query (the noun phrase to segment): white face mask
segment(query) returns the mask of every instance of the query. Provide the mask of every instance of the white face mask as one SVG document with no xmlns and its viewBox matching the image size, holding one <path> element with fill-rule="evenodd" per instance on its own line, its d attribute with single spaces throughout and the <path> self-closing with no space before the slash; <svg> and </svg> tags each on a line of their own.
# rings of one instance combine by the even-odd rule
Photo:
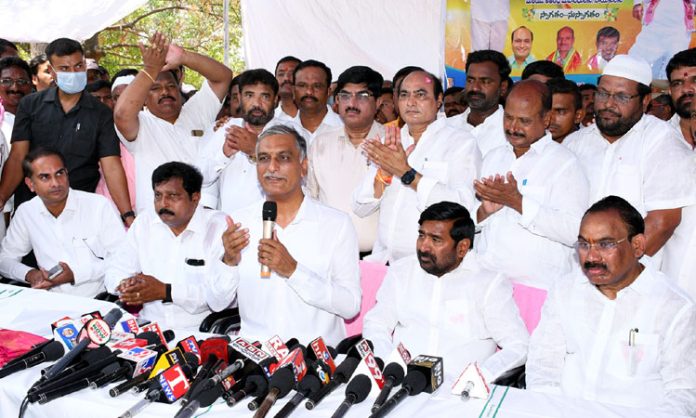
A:
<svg viewBox="0 0 696 418">
<path fill-rule="evenodd" d="M 87 83 L 87 75 L 86 71 L 76 72 L 60 72 L 56 71 L 56 83 L 59 89 L 63 91 L 68 94 L 75 94 L 83 91 Z"/>
</svg>

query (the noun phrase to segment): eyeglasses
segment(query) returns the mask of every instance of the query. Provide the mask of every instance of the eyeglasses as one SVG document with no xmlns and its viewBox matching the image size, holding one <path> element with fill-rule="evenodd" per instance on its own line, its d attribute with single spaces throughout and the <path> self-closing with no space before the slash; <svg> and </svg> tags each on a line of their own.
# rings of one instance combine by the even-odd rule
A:
<svg viewBox="0 0 696 418">
<path fill-rule="evenodd" d="M 423 90 L 418 90 L 410 92 L 403 90 L 398 93 L 398 100 L 403 101 L 407 100 L 411 97 L 418 101 L 426 100 L 431 98 L 427 92 Z"/>
<path fill-rule="evenodd" d="M 611 93 L 602 90 L 598 90 L 595 94 L 595 101 L 600 101 L 605 102 L 612 98 L 619 104 L 627 104 L 633 99 L 640 96 L 639 94 L 631 95 L 624 93 Z"/>
<path fill-rule="evenodd" d="M 9 87 L 14 84 L 15 84 L 21 87 L 29 85 L 31 81 L 26 79 L 22 79 L 2 78 L 1 80 L 0 78 L 0 85 L 4 86 L 5 87 Z"/>
<path fill-rule="evenodd" d="M 573 245 L 578 252 L 585 253 L 589 252 L 592 247 L 595 247 L 598 251 L 602 253 L 606 253 L 616 249 L 619 244 L 627 240 L 629 238 L 628 237 L 618 240 L 602 240 L 595 243 L 591 243 L 584 240 L 579 240 Z"/>
<path fill-rule="evenodd" d="M 355 97 L 356 101 L 363 103 L 368 102 L 373 95 L 367 91 L 359 91 L 354 93 L 345 91 L 342 91 L 338 93 L 337 92 L 336 97 L 339 102 L 347 102 L 351 100 L 351 98 Z"/>
</svg>

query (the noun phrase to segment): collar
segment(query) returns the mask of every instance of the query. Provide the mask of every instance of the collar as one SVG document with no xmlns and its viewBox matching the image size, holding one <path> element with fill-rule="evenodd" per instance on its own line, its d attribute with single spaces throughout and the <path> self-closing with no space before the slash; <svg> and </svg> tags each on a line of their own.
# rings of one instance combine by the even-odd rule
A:
<svg viewBox="0 0 696 418">
<path fill-rule="evenodd" d="M 184 230 L 179 236 L 181 236 L 188 231 L 195 234 L 198 233 L 205 233 L 206 231 L 207 220 L 203 211 L 207 210 L 203 206 L 199 204 Z M 171 232 L 171 228 L 163 222 L 155 210 L 153 208 L 154 217 L 152 221 L 152 225 L 161 225 L 165 228 Z"/>
<path fill-rule="evenodd" d="M 438 277 L 428 273 L 420 267 L 420 264 L 418 264 L 421 271 L 428 277 L 433 279 L 448 280 L 460 279 L 464 277 L 468 273 L 479 271 L 480 267 L 475 253 L 470 249 L 460 263 L 456 268 L 440 277 Z M 419 263 L 416 255 L 416 263 Z"/>
<path fill-rule="evenodd" d="M 293 220 L 289 225 L 299 224 L 299 223 L 307 221 L 308 222 L 318 222 L 322 215 L 318 209 L 317 204 L 312 198 L 305 194 L 302 202 L 298 211 Z"/>
<path fill-rule="evenodd" d="M 656 276 L 656 272 L 652 266 L 652 260 L 643 257 L 640 261 L 644 268 L 637 278 L 628 286 L 620 290 L 617 294 L 615 301 L 627 294 L 635 291 L 638 295 L 652 298 L 660 294 L 663 290 Z M 604 301 L 611 301 L 596 288 L 583 273 L 581 268 L 579 270 L 580 280 L 582 280 L 582 284 L 592 289 L 593 293 L 599 297 Z"/>
<path fill-rule="evenodd" d="M 80 94 L 80 98 L 75 107 L 71 111 L 76 108 L 80 107 L 91 108 L 95 107 L 94 101 L 97 101 L 90 94 L 83 90 Z M 58 91 L 58 86 L 53 86 L 46 90 L 46 93 L 43 99 L 44 102 L 59 102 Z"/>
<path fill-rule="evenodd" d="M 527 152 L 532 151 L 537 154 L 541 155 L 552 142 L 554 142 L 550 133 L 546 131 L 545 135 L 538 140 L 531 144 L 530 148 L 531 149 Z M 506 148 L 511 152 L 513 152 L 513 147 L 506 138 Z"/>
<path fill-rule="evenodd" d="M 63 216 L 66 211 L 76 213 L 79 207 L 78 203 L 78 199 L 75 191 L 71 188 L 68 189 L 68 194 L 65 206 L 62 212 L 56 218 Z M 37 197 L 40 203 L 39 208 L 39 212 L 44 215 L 53 216 L 48 210 L 44 203 Z"/>
<path fill-rule="evenodd" d="M 332 109 L 328 104 L 326 105 L 327 111 L 327 112 L 321 122 L 320 125 L 321 126 L 331 122 L 333 119 L 334 114 L 336 116 L 334 117 L 339 117 Z M 298 109 L 297 115 L 292 120 L 301 126 L 303 126 L 301 122 L 300 116 L 301 110 Z"/>
</svg>

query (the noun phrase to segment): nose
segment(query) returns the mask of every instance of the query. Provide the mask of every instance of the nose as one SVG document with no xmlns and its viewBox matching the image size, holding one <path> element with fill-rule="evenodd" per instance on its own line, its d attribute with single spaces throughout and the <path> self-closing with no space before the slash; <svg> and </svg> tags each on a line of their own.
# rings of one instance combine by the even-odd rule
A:
<svg viewBox="0 0 696 418">
<path fill-rule="evenodd" d="M 271 157 L 270 160 L 268 167 L 268 171 L 273 172 L 277 172 L 279 169 L 279 163 L 277 158 L 275 157 Z"/>
<path fill-rule="evenodd" d="M 586 261 L 595 262 L 599 262 L 602 260 L 602 256 L 600 252 L 597 248 L 596 245 L 591 245 L 585 257 Z"/>
</svg>

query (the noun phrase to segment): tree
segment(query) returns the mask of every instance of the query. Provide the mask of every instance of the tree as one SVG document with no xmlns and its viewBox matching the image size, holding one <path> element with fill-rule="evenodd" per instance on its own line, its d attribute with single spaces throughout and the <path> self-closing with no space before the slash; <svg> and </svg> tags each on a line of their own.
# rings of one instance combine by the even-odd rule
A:
<svg viewBox="0 0 696 418">
<path fill-rule="evenodd" d="M 142 68 L 142 62 L 137 42 L 147 42 L 150 35 L 157 31 L 165 34 L 169 39 L 185 48 L 211 57 L 222 62 L 224 53 L 224 25 L 222 0 L 149 0 L 147 5 L 139 9 L 120 21 L 98 33 L 97 37 L 98 41 L 85 53 L 89 56 L 93 56 L 99 60 L 99 64 L 107 68 L 112 75 L 124 68 Z M 241 41 L 242 33 L 240 7 L 240 0 L 229 0 L 230 61 L 229 65 L 236 75 L 244 69 L 243 55 L 241 51 Z M 198 74 L 188 71 L 184 82 L 199 87 L 203 79 Z"/>
</svg>

